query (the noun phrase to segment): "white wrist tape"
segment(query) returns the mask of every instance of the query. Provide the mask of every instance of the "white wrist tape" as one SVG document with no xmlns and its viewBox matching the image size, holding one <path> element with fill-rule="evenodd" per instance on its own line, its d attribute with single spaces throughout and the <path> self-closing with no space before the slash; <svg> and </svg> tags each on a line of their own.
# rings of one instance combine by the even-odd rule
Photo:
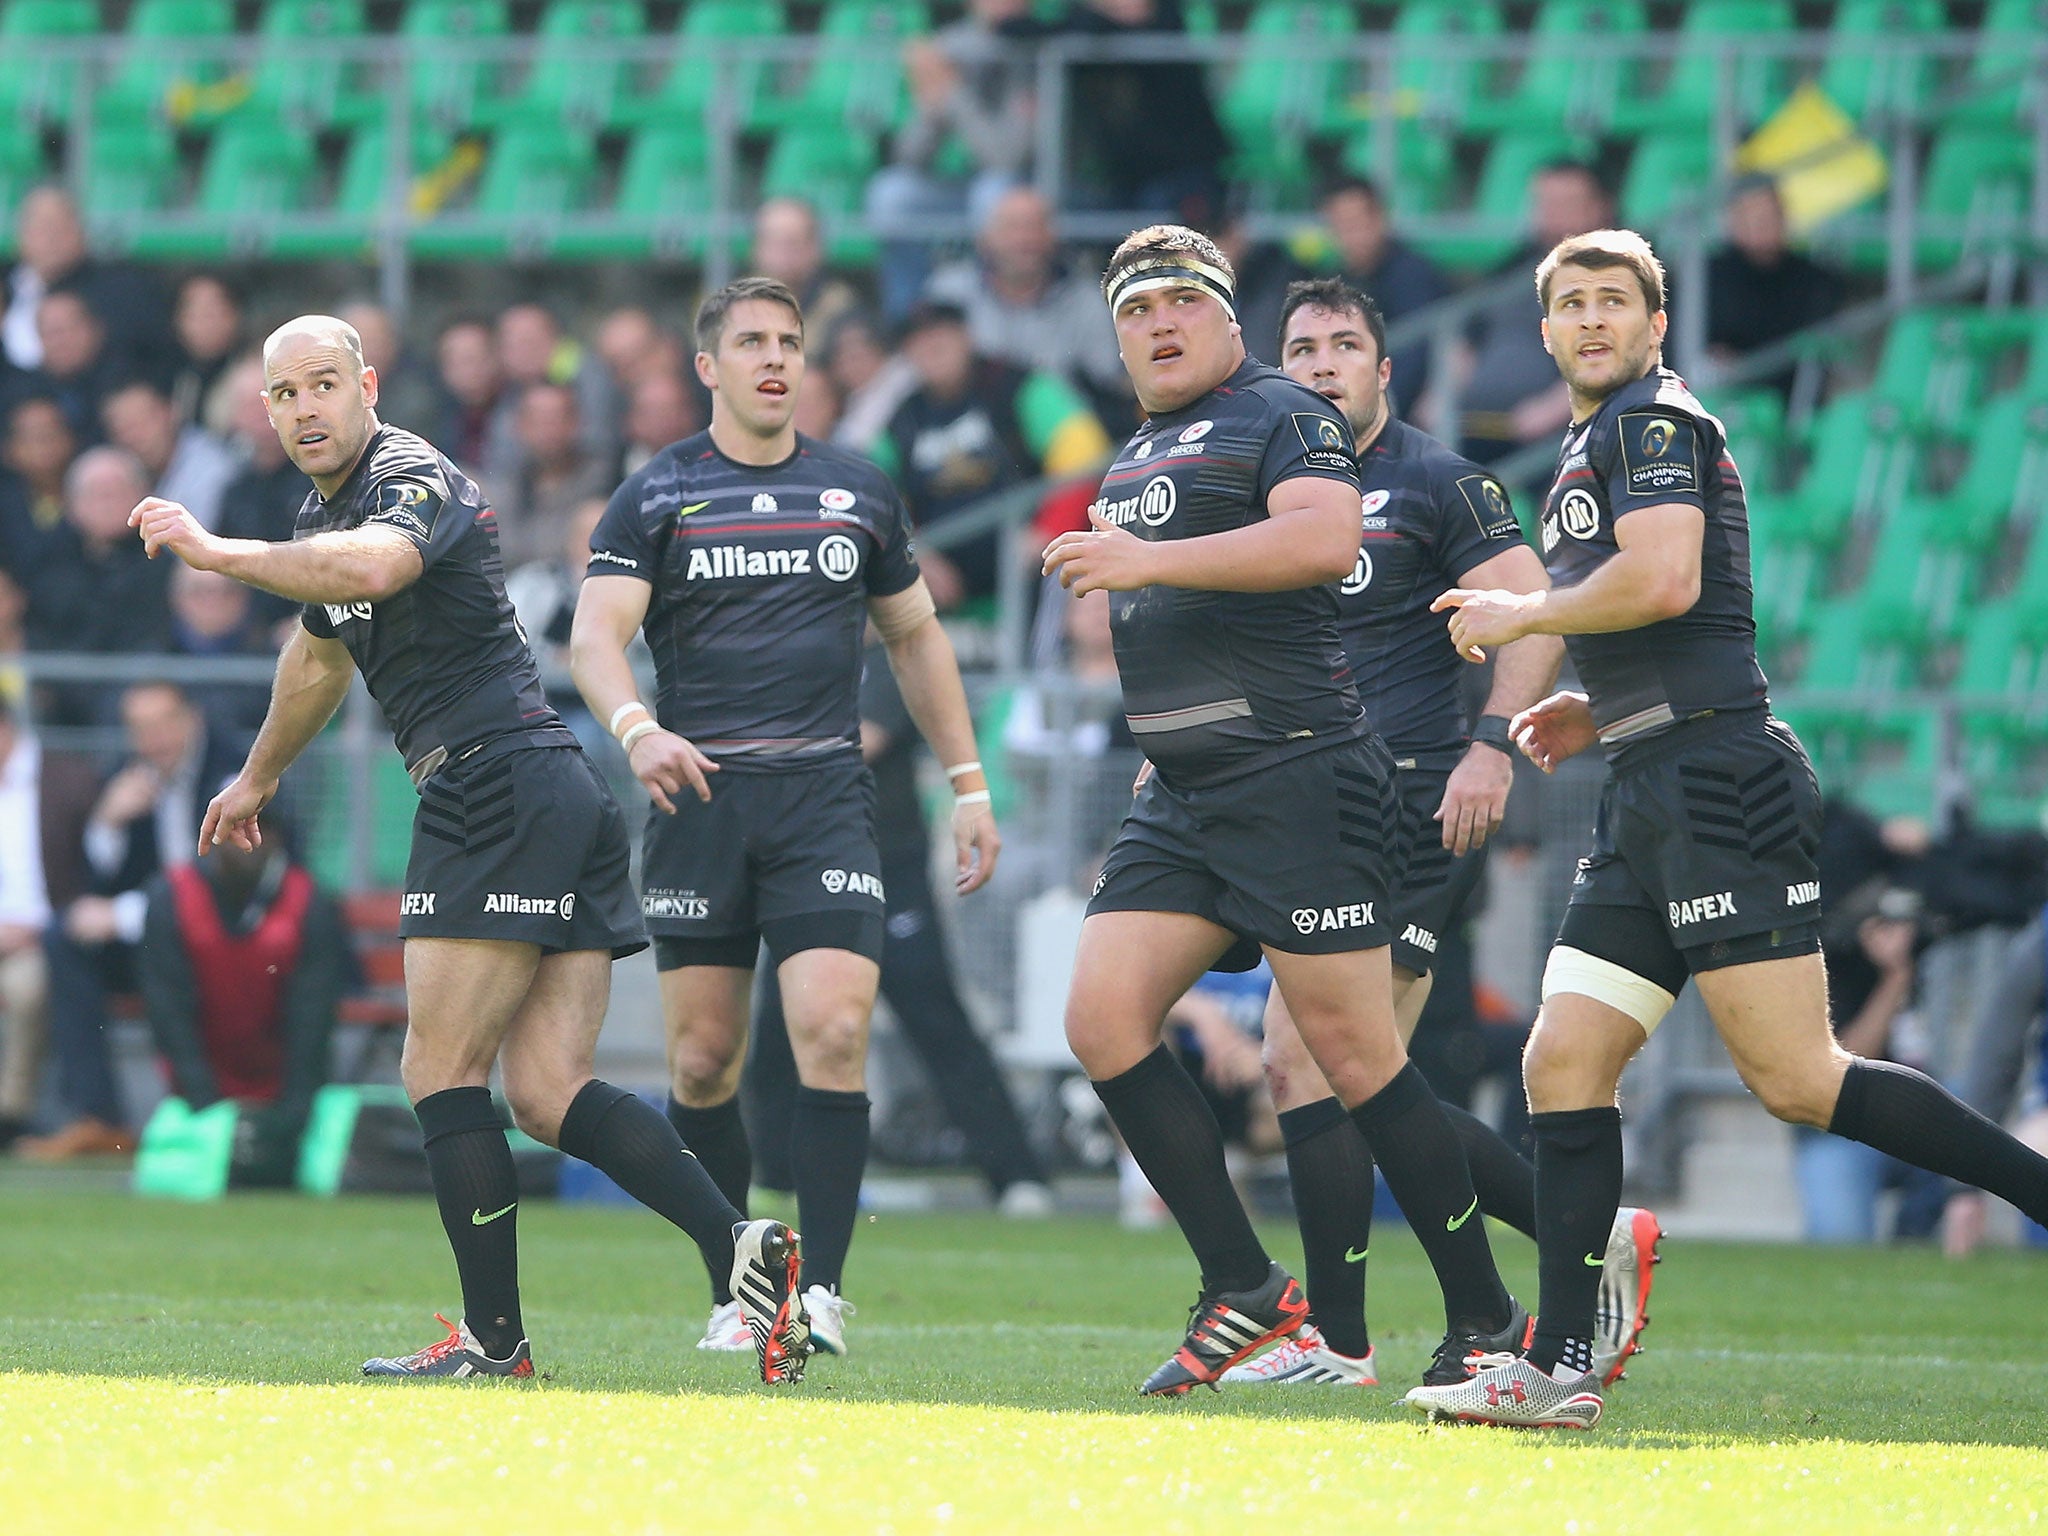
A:
<svg viewBox="0 0 2048 1536">
<path fill-rule="evenodd" d="M 660 729 L 659 725 L 651 719 L 641 721 L 628 729 L 620 739 L 621 747 L 629 753 L 638 740 Z"/>
<path fill-rule="evenodd" d="M 968 805 L 987 803 L 991 802 L 991 792 L 985 789 L 958 794 L 955 798 L 955 809 Z"/>
<path fill-rule="evenodd" d="M 608 726 L 608 731 L 616 737 L 622 720 L 633 712 L 648 713 L 646 706 L 636 698 L 619 706 L 612 714 Z"/>
</svg>

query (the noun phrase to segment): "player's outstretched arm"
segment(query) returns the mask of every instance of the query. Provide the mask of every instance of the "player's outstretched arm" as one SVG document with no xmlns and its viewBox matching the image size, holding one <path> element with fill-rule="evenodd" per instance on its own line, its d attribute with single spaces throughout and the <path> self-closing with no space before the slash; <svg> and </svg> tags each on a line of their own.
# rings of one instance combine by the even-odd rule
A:
<svg viewBox="0 0 2048 1536">
<path fill-rule="evenodd" d="M 369 527 L 325 533 L 287 543 L 225 538 L 207 532 L 183 505 L 156 497 L 148 497 L 131 512 L 129 522 L 143 538 L 150 558 L 167 549 L 193 568 L 217 571 L 295 602 L 343 604 L 385 601 L 416 581 L 425 567 L 417 544 L 393 528 Z"/>
<path fill-rule="evenodd" d="M 641 700 L 626 650 L 645 619 L 652 593 L 652 585 L 636 576 L 597 575 L 583 581 L 571 628 L 571 674 L 588 707 L 604 721 L 625 749 L 630 767 L 663 813 L 675 815 L 673 797 L 687 785 L 703 802 L 712 799 L 707 775 L 719 771 L 719 765 L 684 738 L 662 728 Z"/>
<path fill-rule="evenodd" d="M 869 613 L 882 638 L 907 710 L 947 773 L 955 798 L 953 829 L 956 848 L 956 891 L 965 894 L 981 888 L 992 876 L 1002 841 L 993 817 L 986 777 L 980 768 L 970 712 L 953 647 L 936 615 L 930 594 L 921 576 L 905 591 L 869 600 Z"/>
<path fill-rule="evenodd" d="M 280 653 L 267 714 L 237 778 L 211 799 L 201 824 L 197 851 L 200 857 L 225 840 L 248 852 L 262 842 L 258 814 L 275 794 L 282 775 L 333 716 L 347 694 L 354 671 L 352 657 L 340 641 L 317 637 L 301 627 L 295 629 Z"/>
<path fill-rule="evenodd" d="M 1341 580 L 1352 572 L 1358 557 L 1361 535 L 1357 488 L 1340 480 L 1303 476 L 1276 484 L 1267 500 L 1268 518 L 1241 528 L 1180 540 L 1150 543 L 1090 512 L 1090 531 L 1062 534 L 1046 548 L 1043 573 L 1056 574 L 1076 596 L 1095 590 L 1129 590 L 1152 584 L 1204 590 L 1252 592 L 1287 591 Z"/>
</svg>

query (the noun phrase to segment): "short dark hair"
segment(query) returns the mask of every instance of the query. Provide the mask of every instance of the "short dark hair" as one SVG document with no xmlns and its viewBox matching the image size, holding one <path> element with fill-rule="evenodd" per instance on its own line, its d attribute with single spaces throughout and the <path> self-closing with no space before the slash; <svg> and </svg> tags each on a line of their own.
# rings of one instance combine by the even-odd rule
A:
<svg viewBox="0 0 2048 1536">
<path fill-rule="evenodd" d="M 1543 259 L 1534 275 L 1542 308 L 1547 314 L 1552 279 L 1559 268 L 1567 263 L 1596 271 L 1626 266 L 1634 275 L 1652 314 L 1665 308 L 1666 272 L 1647 240 L 1640 233 L 1625 229 L 1596 230 L 1560 241 Z"/>
<path fill-rule="evenodd" d="M 1324 185 L 1317 198 L 1318 206 L 1322 205 L 1342 195 L 1353 194 L 1364 196 L 1377 206 L 1384 207 L 1385 199 L 1378 184 L 1370 178 L 1355 174 L 1347 174 L 1335 178 Z"/>
<path fill-rule="evenodd" d="M 1156 224 L 1134 231 L 1119 244 L 1103 274 L 1101 288 L 1106 299 L 1114 289 L 1116 280 L 1123 272 L 1151 258 L 1190 257 L 1220 271 L 1234 284 L 1235 274 L 1232 264 L 1211 238 L 1187 226 L 1172 224 Z"/>
<path fill-rule="evenodd" d="M 802 307 L 795 293 L 782 281 L 762 276 L 747 276 L 735 280 L 708 295 L 700 306 L 695 319 L 695 333 L 698 350 L 705 352 L 716 353 L 732 309 L 741 302 L 763 300 L 785 305 L 795 316 L 800 334 L 803 326 Z"/>
<path fill-rule="evenodd" d="M 1285 291 L 1278 342 L 1283 355 L 1288 327 L 1293 315 L 1302 308 L 1314 308 L 1335 314 L 1357 314 L 1372 337 L 1381 359 L 1386 357 L 1386 325 L 1383 313 L 1375 300 L 1362 289 L 1343 278 L 1333 276 L 1291 282 Z"/>
</svg>

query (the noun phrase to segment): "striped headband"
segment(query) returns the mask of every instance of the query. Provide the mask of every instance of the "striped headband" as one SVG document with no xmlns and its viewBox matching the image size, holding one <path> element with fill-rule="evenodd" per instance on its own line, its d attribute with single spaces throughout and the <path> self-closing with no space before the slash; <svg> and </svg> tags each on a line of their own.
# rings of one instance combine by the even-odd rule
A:
<svg viewBox="0 0 2048 1536">
<path fill-rule="evenodd" d="M 1236 319 L 1233 281 L 1223 270 L 1190 256 L 1177 255 L 1150 261 L 1130 269 L 1116 279 L 1108 294 L 1112 311 L 1120 309 L 1122 303 L 1136 294 L 1177 286 L 1195 286 L 1211 294 L 1223 307 L 1232 320 Z"/>
</svg>

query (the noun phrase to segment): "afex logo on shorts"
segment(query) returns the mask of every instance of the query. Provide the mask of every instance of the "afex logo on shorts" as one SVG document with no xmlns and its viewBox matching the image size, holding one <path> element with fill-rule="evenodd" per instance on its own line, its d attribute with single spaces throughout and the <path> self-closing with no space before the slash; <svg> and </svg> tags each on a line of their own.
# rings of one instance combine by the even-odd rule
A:
<svg viewBox="0 0 2048 1536">
<path fill-rule="evenodd" d="M 1737 914 L 1732 892 L 1725 892 L 1668 903 L 1668 919 L 1670 926 L 1677 927 Z"/>
<path fill-rule="evenodd" d="M 844 892 L 868 895 L 877 900 L 885 900 L 883 884 L 879 877 L 865 872 L 849 871 L 834 868 L 822 871 L 821 881 L 827 891 L 835 895 Z"/>
<path fill-rule="evenodd" d="M 1365 902 L 1325 908 L 1306 907 L 1293 910 L 1292 921 L 1297 930 L 1305 935 L 1320 931 L 1327 932 L 1368 926 L 1374 922 L 1374 902 Z"/>
<path fill-rule="evenodd" d="M 401 916 L 435 915 L 436 893 L 420 893 L 408 892 L 403 895 L 401 905 Z"/>
</svg>

